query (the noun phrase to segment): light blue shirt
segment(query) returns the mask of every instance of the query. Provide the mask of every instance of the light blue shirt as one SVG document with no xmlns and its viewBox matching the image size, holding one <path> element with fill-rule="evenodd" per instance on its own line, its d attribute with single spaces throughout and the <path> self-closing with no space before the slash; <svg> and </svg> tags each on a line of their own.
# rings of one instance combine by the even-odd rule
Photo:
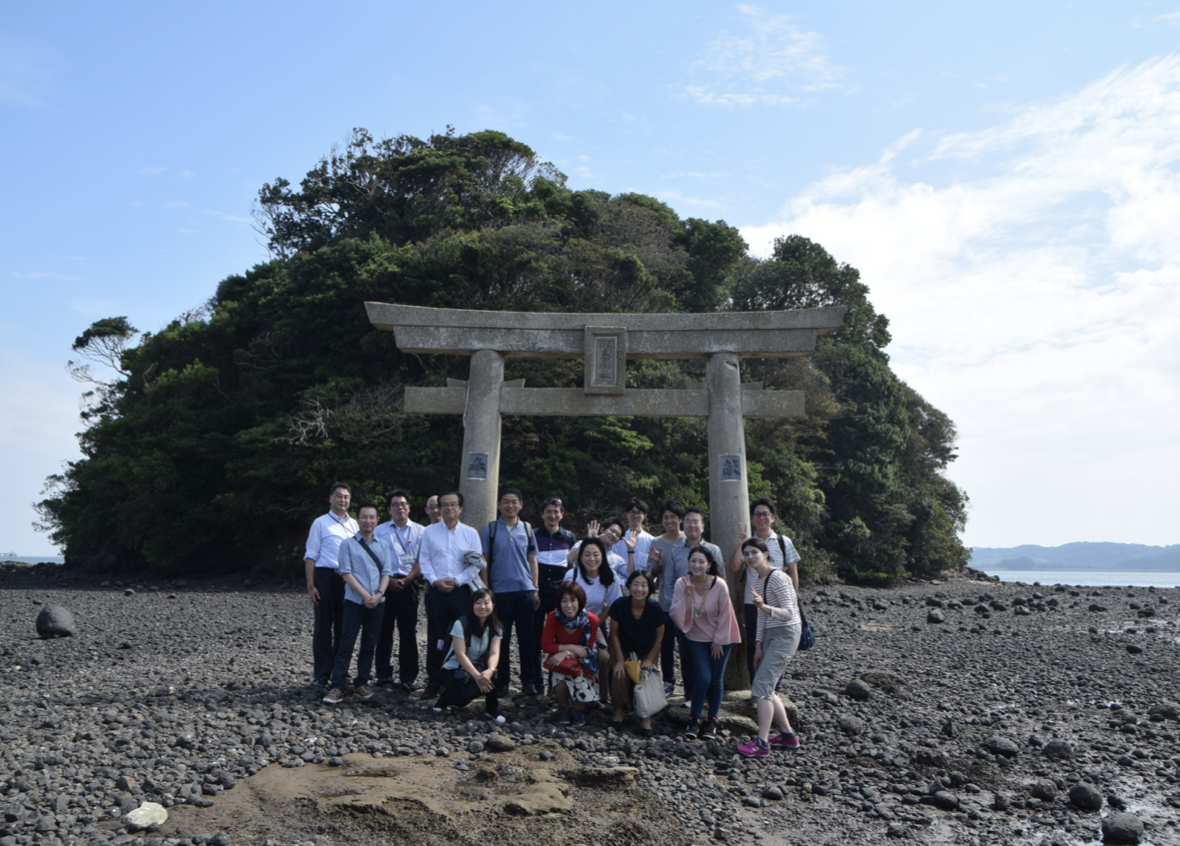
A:
<svg viewBox="0 0 1180 846">
<path fill-rule="evenodd" d="M 510 530 L 502 518 L 495 520 L 496 531 L 489 570 L 489 587 L 496 593 L 531 591 L 535 590 L 528 556 L 537 554 L 531 531 L 527 530 L 524 521 L 518 520 Z M 492 523 L 482 529 L 480 536 L 483 555 L 488 556 L 490 531 Z"/>
<path fill-rule="evenodd" d="M 396 577 L 408 575 L 418 561 L 423 526 L 407 519 L 405 527 L 399 529 L 395 522 L 391 520 L 378 526 L 374 531 L 374 536 L 380 538 L 390 544 Z"/>
<path fill-rule="evenodd" d="M 351 573 L 370 595 L 378 593 L 382 576 L 394 577 L 390 545 L 374 535 L 373 541 L 367 541 L 368 546 L 382 563 L 380 568 L 361 545 L 359 533 L 341 543 L 339 550 L 339 564 L 338 571 L 341 576 Z M 358 604 L 363 604 L 364 598 L 346 582 L 345 587 L 345 600 Z M 380 601 L 385 602 L 383 595 Z"/>
</svg>

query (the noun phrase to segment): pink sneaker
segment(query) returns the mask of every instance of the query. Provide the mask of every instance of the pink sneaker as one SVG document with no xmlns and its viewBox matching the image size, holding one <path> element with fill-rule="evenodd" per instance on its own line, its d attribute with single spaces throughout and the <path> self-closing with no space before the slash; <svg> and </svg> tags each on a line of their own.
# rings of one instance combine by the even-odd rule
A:
<svg viewBox="0 0 1180 846">
<path fill-rule="evenodd" d="M 745 743 L 737 746 L 737 750 L 743 757 L 760 757 L 769 756 L 770 752 L 770 745 L 766 742 L 756 737 Z"/>
<path fill-rule="evenodd" d="M 794 732 L 786 733 L 780 732 L 769 739 L 769 746 L 781 749 L 796 750 L 800 748 L 800 741 L 798 737 Z"/>
</svg>

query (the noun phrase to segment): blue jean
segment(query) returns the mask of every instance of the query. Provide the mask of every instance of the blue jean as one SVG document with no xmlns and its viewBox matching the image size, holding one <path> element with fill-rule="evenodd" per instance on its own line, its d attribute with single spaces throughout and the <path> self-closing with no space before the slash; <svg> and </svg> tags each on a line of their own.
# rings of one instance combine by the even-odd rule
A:
<svg viewBox="0 0 1180 846">
<path fill-rule="evenodd" d="M 703 704 L 708 696 L 708 718 L 717 718 L 722 700 L 725 670 L 733 645 L 722 646 L 722 658 L 713 660 L 711 652 L 713 644 L 708 642 L 697 642 L 686 638 L 694 672 L 690 715 L 693 720 L 701 719 Z"/>
<path fill-rule="evenodd" d="M 347 678 L 353 650 L 359 633 L 361 637 L 361 643 L 357 664 L 357 673 L 354 681 L 355 685 L 367 684 L 370 678 L 376 645 L 384 614 L 384 604 L 369 609 L 362 604 L 344 600 L 343 622 L 339 646 L 336 656 L 331 685 L 334 688 L 342 690 Z"/>
<path fill-rule="evenodd" d="M 536 659 L 540 646 L 534 639 L 534 592 L 527 590 L 495 593 L 495 609 L 503 628 L 496 683 L 499 688 L 504 689 L 509 685 L 512 664 L 510 646 L 513 629 L 516 634 L 520 664 L 520 679 L 523 686 L 531 685 L 540 689 L 542 681 Z"/>
</svg>

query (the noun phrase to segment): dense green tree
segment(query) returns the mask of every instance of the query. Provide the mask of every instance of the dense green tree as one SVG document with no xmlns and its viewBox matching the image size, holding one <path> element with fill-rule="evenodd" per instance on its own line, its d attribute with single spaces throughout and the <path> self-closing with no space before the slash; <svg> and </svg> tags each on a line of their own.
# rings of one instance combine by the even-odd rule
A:
<svg viewBox="0 0 1180 846">
<path fill-rule="evenodd" d="M 869 580 L 932 572 L 961 563 L 966 496 L 941 475 L 954 456 L 954 424 L 893 375 L 883 348 L 889 343 L 888 321 L 874 311 L 857 272 L 798 235 L 778 241 L 769 260 L 750 258 L 739 232 L 722 221 L 684 219 L 653 197 L 566 189 L 564 177 L 523 144 L 495 131 L 376 140 L 359 129 L 294 186 L 282 178 L 262 188 L 256 213 L 273 259 L 221 281 L 206 308 L 182 316 L 158 333 L 139 336 L 124 317 L 99 321 L 79 336 L 74 348 L 85 361 L 105 364 L 112 374 L 91 396 L 81 458 L 52 480 L 39 512 L 70 560 L 102 566 L 145 566 L 176 573 L 296 561 L 309 520 L 323 509 L 326 484 L 341 479 L 357 486 L 359 499 L 404 486 L 420 498 L 457 484 L 462 423 L 456 418 L 407 417 L 401 412 L 404 387 L 467 377 L 465 357 L 407 355 L 366 320 L 364 301 L 500 310 L 616 312 L 748 310 L 847 305 L 850 315 L 834 336 L 822 339 L 814 358 L 746 362 L 746 378 L 806 393 L 808 415 L 798 420 L 749 422 L 750 491 L 777 498 L 781 521 L 805 554 L 805 567 Z M 505 419 L 502 476 L 535 503 L 554 493 L 563 496 L 575 527 L 611 512 L 632 495 L 707 505 L 706 427 L 701 419 L 531 417 Z M 635 387 L 702 387 L 702 361 L 631 362 L 628 383 Z M 578 386 L 581 362 L 510 358 L 506 374 L 535 386 Z M 80 362 L 78 374 L 98 382 Z"/>
</svg>

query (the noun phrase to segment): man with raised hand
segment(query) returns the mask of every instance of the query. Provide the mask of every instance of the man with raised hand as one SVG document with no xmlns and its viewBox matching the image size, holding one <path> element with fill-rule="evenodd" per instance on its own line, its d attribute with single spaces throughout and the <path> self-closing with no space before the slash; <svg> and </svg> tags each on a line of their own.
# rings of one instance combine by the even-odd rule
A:
<svg viewBox="0 0 1180 846">
<path fill-rule="evenodd" d="M 359 633 L 361 641 L 353 692 L 361 700 L 372 699 L 373 692 L 368 683 L 372 669 L 374 653 L 383 618 L 386 590 L 393 572 L 390 546 L 373 535 L 379 519 L 377 505 L 364 503 L 358 510 L 358 533 L 340 544 L 338 571 L 345 585 L 342 629 L 329 692 L 322 701 L 334 705 L 343 701 L 345 685 L 354 647 Z"/>
<path fill-rule="evenodd" d="M 621 539 L 610 547 L 610 551 L 627 560 L 629 568 L 646 572 L 650 569 L 647 558 L 649 549 L 654 537 L 643 529 L 648 507 L 642 499 L 633 498 L 626 504 L 624 513 L 627 523 L 627 528 Z M 630 547 L 627 540 L 635 540 L 633 561 L 628 554 Z"/>
<path fill-rule="evenodd" d="M 482 551 L 487 564 L 487 582 L 495 597 L 496 612 L 503 628 L 496 685 L 498 696 L 504 697 L 508 691 L 511 669 L 510 642 L 514 628 L 517 638 L 522 692 L 526 695 L 537 695 L 541 684 L 540 671 L 534 675 L 535 657 L 539 650 L 539 642 L 533 638 L 533 615 L 540 606 L 539 587 L 539 567 L 532 527 L 518 517 L 523 503 L 520 491 L 514 488 L 505 488 L 498 499 L 499 518 L 484 527 L 480 534 Z"/>
<path fill-rule="evenodd" d="M 388 508 L 391 519 L 377 527 L 374 533 L 379 539 L 388 543 L 392 551 L 394 575 L 388 585 L 382 625 L 376 648 L 376 685 L 393 685 L 392 655 L 394 630 L 398 631 L 398 672 L 401 688 L 407 693 L 412 692 L 420 669 L 416 632 L 418 620 L 419 593 L 417 583 L 420 567 L 418 557 L 421 537 L 425 527 L 409 519 L 410 503 L 408 492 L 399 489 L 390 494 Z"/>
<path fill-rule="evenodd" d="M 456 490 L 438 496 L 442 521 L 426 527 L 421 538 L 419 556 L 421 572 L 427 583 L 425 606 L 427 618 L 427 645 L 426 668 L 429 681 L 422 697 L 426 699 L 437 697 L 441 689 L 439 675 L 450 641 L 450 632 L 456 620 L 470 612 L 471 581 L 480 574 L 479 568 L 469 566 L 467 559 L 468 552 L 480 559 L 481 543 L 479 534 L 474 528 L 460 522 L 463 506 L 463 495 Z"/>
<path fill-rule="evenodd" d="M 314 609 L 313 650 L 313 677 L 316 687 L 327 689 L 330 683 L 341 633 L 345 587 L 338 571 L 338 552 L 341 544 L 359 531 L 358 524 L 348 514 L 351 498 L 351 489 L 346 483 L 332 484 L 329 499 L 330 510 L 312 523 L 305 548 L 305 570 L 308 595 Z"/>
</svg>

